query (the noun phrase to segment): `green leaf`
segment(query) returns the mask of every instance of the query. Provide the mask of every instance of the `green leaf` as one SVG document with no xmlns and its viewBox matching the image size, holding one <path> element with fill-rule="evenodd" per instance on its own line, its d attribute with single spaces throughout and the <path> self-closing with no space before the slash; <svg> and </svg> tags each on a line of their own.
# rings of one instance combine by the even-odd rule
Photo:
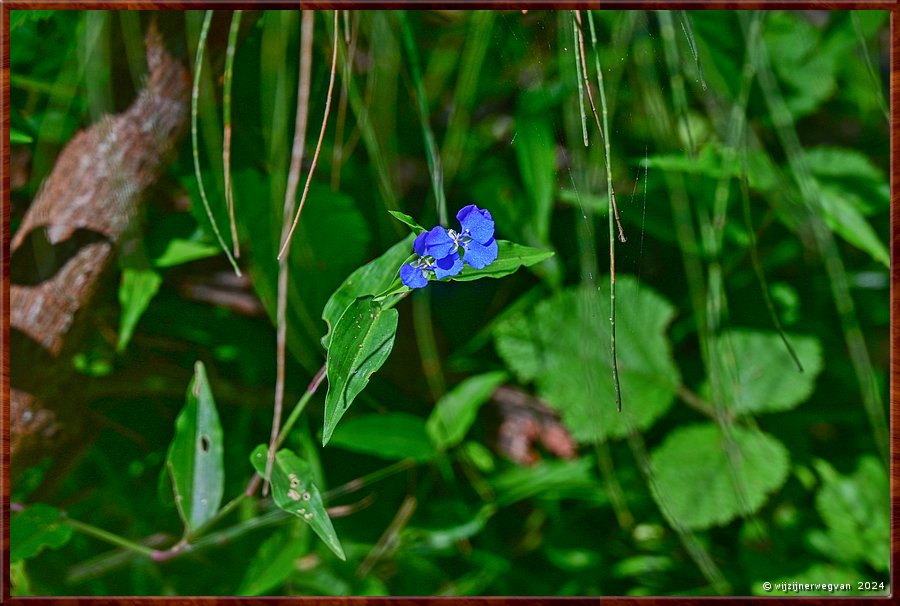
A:
<svg viewBox="0 0 900 606">
<path fill-rule="evenodd" d="M 328 349 L 334 327 L 345 311 L 357 298 L 380 293 L 389 287 L 399 275 L 400 266 L 409 256 L 414 238 L 410 235 L 394 245 L 378 258 L 355 270 L 334 292 L 325 304 L 322 316 L 326 323 L 329 331 L 322 339 L 323 346 Z"/>
<path fill-rule="evenodd" d="M 11 516 L 9 540 L 10 544 L 9 561 L 25 560 L 37 556 L 46 547 L 57 549 L 65 545 L 70 539 L 73 528 L 65 523 L 62 512 L 57 508 L 43 504 L 34 504 Z"/>
<path fill-rule="evenodd" d="M 708 144 L 703 146 L 697 156 L 693 157 L 686 153 L 660 154 L 647 157 L 647 166 L 665 171 L 672 171 L 701 176 L 716 180 L 720 179 L 727 175 L 733 178 L 740 177 L 744 171 L 742 159 L 744 149 L 734 154 L 730 166 L 725 165 L 724 150 L 720 145 Z M 760 191 L 768 191 L 778 186 L 776 170 L 766 153 L 755 150 L 747 150 L 747 176 L 750 187 Z M 607 203 L 605 198 L 598 198 L 596 204 L 600 207 L 596 210 L 605 210 Z M 582 194 L 581 199 L 591 202 L 591 198 Z M 639 162 L 643 164 L 643 157 Z"/>
<path fill-rule="evenodd" d="M 25 563 L 22 559 L 17 561 L 11 561 L 9 566 L 10 576 L 10 595 L 14 597 L 23 597 L 32 595 L 30 581 L 25 567 Z"/>
<path fill-rule="evenodd" d="M 674 308 L 664 299 L 628 275 L 617 277 L 617 354 L 623 406 L 622 413 L 617 413 L 611 363 L 608 283 L 597 291 L 575 288 L 565 290 L 536 305 L 531 312 L 521 313 L 498 325 L 494 332 L 496 348 L 501 357 L 522 382 L 535 381 L 539 396 L 561 412 L 562 418 L 572 435 L 581 442 L 601 441 L 611 437 L 623 437 L 634 429 L 643 430 L 649 427 L 669 409 L 680 380 L 665 331 L 674 314 Z"/>
<path fill-rule="evenodd" d="M 220 251 L 219 247 L 212 244 L 179 238 L 173 238 L 167 242 L 166 247 L 160 256 L 152 260 L 153 265 L 157 267 L 169 267 L 179 265 L 201 259 L 212 257 L 218 255 Z"/>
<path fill-rule="evenodd" d="M 411 458 L 422 461 L 432 458 L 436 453 L 426 433 L 424 420 L 419 417 L 403 413 L 389 413 L 364 415 L 352 418 L 344 422 L 334 431 L 330 443 L 341 448 L 390 460 L 395 460 Z"/>
<path fill-rule="evenodd" d="M 497 240 L 498 248 L 498 257 L 493 263 L 482 269 L 475 269 L 466 264 L 460 273 L 451 279 L 457 281 L 470 281 L 486 277 L 495 278 L 503 277 L 513 273 L 520 267 L 529 267 L 554 256 L 553 252 L 525 246 L 502 240 Z"/>
<path fill-rule="evenodd" d="M 428 419 L 425 426 L 432 443 L 441 450 L 454 446 L 461 442 L 469 428 L 475 420 L 479 408 L 507 378 L 507 374 L 501 371 L 487 373 L 466 379 L 442 398 L 436 405 Z"/>
<path fill-rule="evenodd" d="M 166 464 L 172 479 L 176 506 L 188 532 L 194 531 L 212 518 L 219 509 L 224 489 L 223 434 L 215 404 L 203 363 L 199 361 L 195 365 L 194 375 L 188 387 L 185 406 L 176 418 L 175 435 L 168 450 Z"/>
<path fill-rule="evenodd" d="M 388 212 L 395 218 L 412 229 L 413 233 L 417 235 L 426 231 L 428 231 L 416 222 L 411 216 L 398 211 L 389 210 Z"/>
<path fill-rule="evenodd" d="M 825 178 L 846 177 L 879 182 L 887 180 L 881 170 L 873 164 L 866 155 L 857 150 L 837 147 L 818 146 L 805 151 L 807 165 L 815 176 Z"/>
<path fill-rule="evenodd" d="M 670 433 L 662 444 L 651 455 L 652 468 L 656 475 L 656 481 L 652 486 L 653 496 L 670 522 L 697 530 L 725 524 L 739 516 L 755 513 L 765 503 L 769 494 L 779 489 L 786 479 L 789 469 L 789 456 L 786 447 L 778 440 L 763 432 L 735 426 L 731 428 L 732 441 L 726 440 L 719 427 L 710 423 L 679 427 Z"/>
<path fill-rule="evenodd" d="M 357 396 L 367 384 L 372 374 L 380 368 L 392 350 L 398 322 L 398 313 L 396 309 L 385 309 L 370 297 L 362 297 L 350 304 L 335 327 L 327 355 L 327 374 L 329 385 L 325 403 L 325 418 L 323 432 L 323 446 L 327 444 L 339 421 Z"/>
<path fill-rule="evenodd" d="M 517 116 L 516 123 L 516 136 L 513 144 L 527 197 L 531 205 L 532 224 L 539 242 L 546 242 L 549 235 L 550 218 L 552 212 L 554 191 L 557 182 L 556 175 L 556 141 L 550 120 L 539 115 Z"/>
<path fill-rule="evenodd" d="M 890 561 L 890 505 L 888 476 L 883 466 L 876 458 L 867 456 L 860 459 L 857 469 L 850 477 L 839 474 L 825 460 L 816 460 L 815 466 L 823 480 L 823 485 L 816 496 L 816 506 L 827 527 L 827 532 L 813 531 L 808 537 L 811 544 L 824 555 L 834 560 L 850 564 L 864 562 L 877 571 L 888 572 Z"/>
<path fill-rule="evenodd" d="M 151 269 L 144 269 L 124 268 L 122 274 L 122 278 L 118 293 L 121 310 L 117 351 L 123 352 L 132 336 L 137 323 L 158 291 L 162 281 L 161 276 L 155 271 Z"/>
<path fill-rule="evenodd" d="M 267 593 L 280 585 L 290 577 L 292 573 L 297 572 L 296 560 L 306 554 L 309 550 L 308 530 L 306 526 L 293 524 L 291 528 L 277 531 L 270 535 L 261 545 L 247 567 L 241 584 L 236 594 L 240 596 L 258 596 Z"/>
<path fill-rule="evenodd" d="M 866 252 L 875 260 L 881 263 L 886 267 L 890 267 L 890 254 L 886 246 L 880 239 L 859 208 L 854 205 L 852 199 L 844 195 L 841 189 L 821 186 L 817 188 L 819 192 L 819 200 L 824 213 L 825 222 L 832 230 L 852 245 Z"/>
<path fill-rule="evenodd" d="M 274 501 L 279 508 L 301 519 L 309 525 L 313 530 L 340 559 L 345 560 L 344 552 L 323 503 L 321 495 L 312 478 L 310 466 L 287 448 L 276 452 L 270 480 Z M 268 448 L 266 444 L 261 444 L 254 449 L 250 457 L 252 465 L 260 475 L 265 475 Z"/>
<path fill-rule="evenodd" d="M 23 132 L 11 127 L 10 130 L 10 144 L 27 144 L 33 142 L 33 138 L 29 135 Z"/>
<path fill-rule="evenodd" d="M 48 10 L 10 10 L 9 15 L 11 32 L 24 24 L 31 22 L 40 22 L 51 18 L 60 11 Z"/>
<path fill-rule="evenodd" d="M 722 334 L 720 338 L 723 355 L 733 356 L 737 374 L 726 388 L 726 395 L 734 411 L 740 414 L 754 414 L 789 410 L 808 399 L 813 391 L 816 378 L 822 369 L 822 349 L 817 339 L 811 337 L 786 334 L 805 371 L 799 372 L 778 333 L 743 330 L 734 330 Z"/>
<path fill-rule="evenodd" d="M 592 501 L 598 504 L 605 503 L 605 497 L 593 475 L 594 460 L 590 457 L 582 457 L 572 461 L 550 460 L 542 461 L 530 467 L 513 467 L 489 480 L 491 485 L 497 494 L 498 504 L 504 506 L 523 500 L 541 496 L 551 500 L 560 500 L 566 498 L 577 498 Z"/>
</svg>

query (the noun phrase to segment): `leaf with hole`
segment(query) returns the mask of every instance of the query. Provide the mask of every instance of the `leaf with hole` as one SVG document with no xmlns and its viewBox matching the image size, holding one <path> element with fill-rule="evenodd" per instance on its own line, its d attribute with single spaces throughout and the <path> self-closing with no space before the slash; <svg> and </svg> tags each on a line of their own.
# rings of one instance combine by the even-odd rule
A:
<svg viewBox="0 0 900 606">
<path fill-rule="evenodd" d="M 194 375 L 187 389 L 186 402 L 175 423 L 175 434 L 167 453 L 166 463 L 172 482 L 176 506 L 188 533 L 208 522 L 218 511 L 224 491 L 223 434 L 211 389 L 203 363 L 199 361 L 195 365 Z"/>
<path fill-rule="evenodd" d="M 392 350 L 398 322 L 398 313 L 396 309 L 386 309 L 370 297 L 355 299 L 346 310 L 336 325 L 327 354 L 327 375 L 329 384 L 325 402 L 325 418 L 323 432 L 323 446 L 327 444 L 339 421 L 357 396 L 367 384 L 372 374 L 378 370 L 386 360 Z"/>
<path fill-rule="evenodd" d="M 56 508 L 42 503 L 29 506 L 22 511 L 12 514 L 10 521 L 10 533 L 9 538 L 10 544 L 9 561 L 25 560 L 39 555 L 44 548 L 58 549 L 66 544 L 69 540 L 73 531 L 72 527 L 65 523 L 62 512 Z"/>
<path fill-rule="evenodd" d="M 652 452 L 651 461 L 656 480 L 651 487 L 654 498 L 669 521 L 695 530 L 724 525 L 738 517 L 751 515 L 761 508 L 770 494 L 779 489 L 787 478 L 790 463 L 787 448 L 778 440 L 763 432 L 736 426 L 730 428 L 730 439 L 726 439 L 718 425 L 707 423 L 680 427 L 669 433 L 664 442 Z"/>
<path fill-rule="evenodd" d="M 345 560 L 344 552 L 326 510 L 320 493 L 312 478 L 312 473 L 308 464 L 288 449 L 282 449 L 277 452 L 273 463 L 270 481 L 274 501 L 279 508 L 301 519 L 310 526 L 313 530 L 340 559 Z M 259 474 L 264 476 L 266 467 L 268 446 L 260 443 L 254 450 L 250 458 L 253 466 Z"/>
</svg>

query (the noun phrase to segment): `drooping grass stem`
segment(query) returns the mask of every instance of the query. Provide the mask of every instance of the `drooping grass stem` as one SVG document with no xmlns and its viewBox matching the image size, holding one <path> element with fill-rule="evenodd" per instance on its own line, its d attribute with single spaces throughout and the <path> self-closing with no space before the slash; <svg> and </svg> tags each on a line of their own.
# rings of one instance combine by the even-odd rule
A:
<svg viewBox="0 0 900 606">
<path fill-rule="evenodd" d="M 199 158 L 198 131 L 198 119 L 199 91 L 208 33 L 214 11 L 206 11 L 202 25 L 195 58 L 193 83 L 191 98 L 191 136 L 193 161 L 200 197 L 214 233 L 220 246 L 224 252 L 238 277 L 242 275 L 234 257 L 224 241 L 211 209 L 206 193 L 203 181 Z"/>
</svg>

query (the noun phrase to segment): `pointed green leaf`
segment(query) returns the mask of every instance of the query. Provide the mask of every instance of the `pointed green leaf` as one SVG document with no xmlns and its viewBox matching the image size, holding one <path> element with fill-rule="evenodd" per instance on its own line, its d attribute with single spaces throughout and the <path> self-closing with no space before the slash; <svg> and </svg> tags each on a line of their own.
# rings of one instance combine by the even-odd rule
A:
<svg viewBox="0 0 900 606">
<path fill-rule="evenodd" d="M 355 299 L 346 310 L 335 327 L 327 355 L 327 374 L 329 385 L 325 403 L 325 418 L 323 432 L 323 445 L 327 444 L 339 421 L 357 396 L 367 384 L 372 374 L 380 368 L 392 350 L 398 322 L 398 313 L 396 309 L 385 309 L 370 297 Z"/>
<path fill-rule="evenodd" d="M 487 373 L 466 379 L 443 397 L 436 405 L 426 423 L 427 434 L 437 448 L 444 449 L 457 445 L 464 437 L 469 428 L 475 420 L 479 408 L 507 378 L 506 372 L 499 371 Z"/>
<path fill-rule="evenodd" d="M 820 194 L 819 198 L 824 214 L 825 221 L 828 226 L 850 244 L 866 252 L 875 260 L 881 263 L 886 267 L 890 267 L 890 254 L 887 247 L 880 239 L 875 231 L 858 208 L 854 205 L 852 199 L 844 195 L 841 189 L 830 187 L 821 186 L 817 188 Z"/>
<path fill-rule="evenodd" d="M 214 245 L 209 243 L 179 238 L 173 238 L 167 242 L 166 247 L 160 256 L 152 260 L 154 266 L 159 267 L 168 267 L 180 265 L 185 263 L 218 255 L 221 249 Z"/>
<path fill-rule="evenodd" d="M 172 479 L 176 506 L 188 532 L 195 530 L 213 517 L 219 509 L 224 489 L 223 434 L 211 389 L 202 362 L 197 361 L 194 376 L 188 387 L 185 406 L 177 417 L 175 425 L 175 435 L 168 450 L 166 464 Z"/>
<path fill-rule="evenodd" d="M 270 480 L 274 502 L 279 508 L 301 519 L 309 525 L 313 530 L 338 557 L 345 561 L 344 552 L 326 510 L 320 493 L 312 478 L 310 466 L 288 449 L 282 449 L 276 453 Z M 265 475 L 268 446 L 260 443 L 251 455 L 251 463 L 260 475 Z"/>
<path fill-rule="evenodd" d="M 269 536 L 259 548 L 247 567 L 244 577 L 236 594 L 240 596 L 258 596 L 267 593 L 280 585 L 298 570 L 295 561 L 309 551 L 308 527 L 301 524 L 293 524 L 290 528 L 277 531 Z"/>
<path fill-rule="evenodd" d="M 403 413 L 388 413 L 357 416 L 342 423 L 334 432 L 329 444 L 349 450 L 390 460 L 397 460 L 411 458 L 421 461 L 434 457 L 435 451 L 426 433 L 425 424 L 422 418 Z"/>
<path fill-rule="evenodd" d="M 674 307 L 650 289 L 641 285 L 631 276 L 620 276 L 617 280 L 617 356 L 623 406 L 621 413 L 617 412 L 610 351 L 609 286 L 605 281 L 599 290 L 576 288 L 565 290 L 538 304 L 531 311 L 520 313 L 497 325 L 494 333 L 497 352 L 521 381 L 535 381 L 539 396 L 560 412 L 568 429 L 578 441 L 589 442 L 625 436 L 635 428 L 641 430 L 648 428 L 667 411 L 673 401 L 680 379 L 666 334 L 666 328 L 674 316 Z"/>
<path fill-rule="evenodd" d="M 161 276 L 155 271 L 151 269 L 143 269 L 125 268 L 122 273 L 122 279 L 118 294 L 121 307 L 120 323 L 117 347 L 118 352 L 124 351 L 140 318 L 157 292 L 162 282 Z"/>
<path fill-rule="evenodd" d="M 412 229 L 413 233 L 417 235 L 427 230 L 416 222 L 411 216 L 397 211 L 390 210 L 389 212 L 392 216 Z"/>
<path fill-rule="evenodd" d="M 822 351 L 819 342 L 813 337 L 786 335 L 796 352 L 804 370 L 800 372 L 797 368 L 779 335 L 773 332 L 735 330 L 724 333 L 720 338 L 722 353 L 733 357 L 737 375 L 727 388 L 726 397 L 732 402 L 732 407 L 737 413 L 752 414 L 789 410 L 806 400 L 813 392 L 815 381 L 822 368 Z"/>
<path fill-rule="evenodd" d="M 32 142 L 33 138 L 29 135 L 23 132 L 11 127 L 10 130 L 10 144 L 27 144 Z"/>
<path fill-rule="evenodd" d="M 10 523 L 10 548 L 9 557 L 10 561 L 23 560 L 37 556 L 46 547 L 57 549 L 68 543 L 74 528 L 65 523 L 62 512 L 56 508 L 45 504 L 35 504 L 11 516 Z"/>
<path fill-rule="evenodd" d="M 465 265 L 462 271 L 451 279 L 457 281 L 470 281 L 486 277 L 495 278 L 503 277 L 513 273 L 521 267 L 529 267 L 554 256 L 553 252 L 525 246 L 502 240 L 497 240 L 498 248 L 498 257 L 493 263 L 482 269 L 475 269 L 470 266 Z"/>
<path fill-rule="evenodd" d="M 739 516 L 755 513 L 786 480 L 789 468 L 789 456 L 786 447 L 778 440 L 763 432 L 735 426 L 731 428 L 732 440 L 726 440 L 718 426 L 708 423 L 680 427 L 670 433 L 662 444 L 652 452 L 651 461 L 656 478 L 652 492 L 662 511 L 673 524 L 679 523 L 690 529 L 700 530 L 725 524 Z"/>
<path fill-rule="evenodd" d="M 368 295 L 375 295 L 384 291 L 398 278 L 400 267 L 410 254 L 414 237 L 410 235 L 394 245 L 378 258 L 355 270 L 330 297 L 324 307 L 322 315 L 330 331 L 322 338 L 322 345 L 328 350 L 335 326 L 349 305 L 358 298 Z"/>
</svg>

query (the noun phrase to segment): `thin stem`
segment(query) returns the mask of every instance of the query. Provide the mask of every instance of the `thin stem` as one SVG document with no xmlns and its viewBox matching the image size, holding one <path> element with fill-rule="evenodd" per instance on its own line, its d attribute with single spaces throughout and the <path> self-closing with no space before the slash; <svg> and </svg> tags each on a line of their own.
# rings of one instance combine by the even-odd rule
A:
<svg viewBox="0 0 900 606">
<path fill-rule="evenodd" d="M 202 69 L 208 33 L 213 11 L 206 11 L 202 25 L 195 60 L 191 104 L 191 135 L 193 162 L 200 195 L 206 213 L 219 244 L 225 253 L 237 276 L 241 276 L 242 274 L 233 256 L 224 241 L 214 217 L 208 200 L 203 182 L 199 158 L 198 133 L 198 113 L 199 91 Z"/>
<path fill-rule="evenodd" d="M 84 534 L 101 540 L 111 544 L 141 555 L 152 558 L 155 550 L 151 548 L 129 540 L 115 534 L 80 521 L 70 518 L 66 518 L 65 522 L 75 530 Z"/>
<path fill-rule="evenodd" d="M 294 211 L 296 194 L 303 157 L 308 118 L 309 97 L 311 82 L 312 47 L 314 31 L 314 11 L 308 10 L 302 12 L 299 70 L 296 117 L 290 167 L 283 206 L 282 240 L 288 235 L 287 226 Z M 276 378 L 273 417 L 266 467 L 265 478 L 269 478 L 275 454 L 275 442 L 279 434 L 284 397 L 286 359 L 288 274 L 287 255 L 278 258 L 279 267 L 278 274 L 276 310 Z M 263 484 L 263 495 L 267 493 L 267 484 Z"/>
<path fill-rule="evenodd" d="M 589 24 L 595 52 L 595 59 L 598 77 L 598 85 L 601 99 L 604 140 L 604 151 L 606 162 L 606 171 L 608 191 L 608 220 L 610 267 L 610 347 L 612 364 L 613 380 L 615 388 L 617 412 L 622 412 L 622 401 L 617 359 L 616 342 L 616 336 L 615 241 L 615 225 L 618 224 L 619 239 L 624 243 L 625 237 L 619 221 L 612 182 L 611 165 L 610 140 L 608 122 L 608 109 L 602 72 L 597 51 L 597 43 L 592 14 L 588 11 Z M 583 36 L 581 32 L 580 11 L 575 12 L 578 25 L 579 43 L 583 52 Z"/>
<path fill-rule="evenodd" d="M 301 198 L 293 223 L 289 232 L 285 238 L 278 256 L 279 261 L 285 255 L 290 243 L 294 232 L 298 224 L 301 213 L 306 200 L 312 177 L 315 171 L 325 132 L 327 125 L 330 109 L 336 72 L 338 41 L 338 13 L 335 9 L 334 14 L 334 36 L 333 53 L 328 90 L 326 94 L 326 101 L 323 119 L 318 140 L 303 192 Z"/>
<path fill-rule="evenodd" d="M 233 12 L 226 52 L 223 91 L 223 118 L 224 122 L 223 141 L 223 152 L 224 184 L 226 204 L 228 210 L 233 246 L 233 253 L 235 258 L 240 258 L 240 246 L 237 231 L 234 210 L 234 201 L 231 177 L 231 137 L 232 133 L 231 114 L 231 104 L 234 58 L 242 14 L 242 10 L 237 10 Z"/>
</svg>

